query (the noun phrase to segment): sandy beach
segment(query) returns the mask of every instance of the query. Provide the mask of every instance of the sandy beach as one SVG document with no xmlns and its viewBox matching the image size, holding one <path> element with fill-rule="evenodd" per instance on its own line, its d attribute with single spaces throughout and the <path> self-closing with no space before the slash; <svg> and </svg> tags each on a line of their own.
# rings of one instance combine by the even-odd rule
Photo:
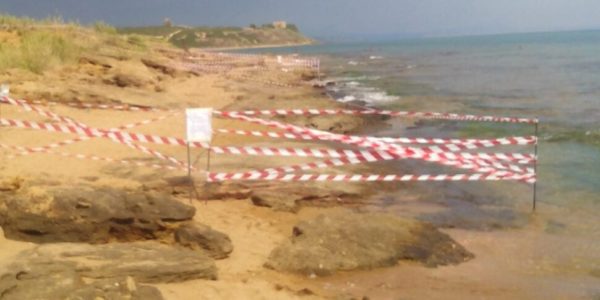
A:
<svg viewBox="0 0 600 300">
<path fill-rule="evenodd" d="M 463 262 L 429 267 L 415 259 L 396 259 L 391 266 L 337 271 L 330 275 L 305 274 L 281 271 L 264 267 L 273 250 L 292 237 L 298 223 L 348 210 L 361 213 L 382 212 L 411 219 L 424 212 L 432 213 L 444 211 L 444 204 L 430 201 L 435 195 L 405 184 L 312 182 L 304 183 L 262 182 L 206 183 L 207 153 L 204 149 L 191 149 L 195 193 L 188 187 L 187 169 L 106 138 L 97 137 L 50 149 L 50 153 L 34 153 L 9 147 L 0 149 L 1 189 L 7 202 L 13 195 L 32 201 L 27 213 L 53 216 L 60 212 L 49 208 L 63 191 L 109 189 L 169 194 L 179 204 L 192 206 L 196 214 L 181 223 L 209 225 L 213 230 L 226 234 L 233 248 L 225 257 L 213 260 L 219 275 L 217 280 L 199 279 L 150 282 L 167 299 L 568 299 L 587 299 L 597 296 L 599 246 L 593 241 L 582 244 L 577 235 L 578 230 L 587 233 L 595 223 L 563 231 L 552 222 L 569 222 L 560 210 L 542 204 L 537 214 L 529 214 L 529 202 L 521 201 L 515 207 L 523 216 L 523 226 L 494 231 L 447 228 L 439 230 L 473 255 Z M 332 108 L 348 107 L 329 98 L 323 88 L 313 87 L 314 70 L 303 69 L 283 70 L 273 57 L 262 57 L 260 67 L 244 58 L 229 57 L 225 59 L 212 52 L 193 52 L 197 63 L 206 69 L 181 67 L 189 53 L 173 49 L 153 49 L 149 54 L 125 58 L 107 55 L 82 59 L 75 64 L 51 70 L 39 76 L 13 69 L 0 74 L 0 82 L 10 83 L 11 98 L 42 102 L 37 107 L 96 128 L 108 129 L 156 118 L 162 119 L 126 129 L 134 133 L 183 138 L 185 133 L 184 108 L 210 107 L 216 110 L 231 111 L 255 109 Z M 393 126 L 386 118 L 346 116 L 295 116 L 271 118 L 287 123 L 340 133 L 367 132 Z M 218 155 L 212 153 L 209 169 L 214 172 L 236 172 L 278 167 L 316 161 L 305 157 Z M 9 146 L 38 147 L 71 139 L 78 135 L 2 126 L 0 130 L 0 144 Z M 215 132 L 213 146 L 259 146 L 285 148 L 329 148 L 330 142 L 304 141 L 226 134 Z M 162 218 L 157 231 L 129 234 L 109 232 L 90 244 L 108 245 L 152 239 L 164 245 L 176 245 L 169 230 L 181 225 Z M 0 237 L 0 262 L 7 273 L 19 252 L 36 249 L 38 244 L 8 237 Z M 367 174 L 394 173 L 394 166 L 382 162 L 370 165 L 362 164 L 326 169 L 325 173 Z M 47 123 L 56 121 L 16 106 L 2 103 L 1 118 Z M 230 119 L 214 118 L 215 129 L 268 131 L 273 128 Z M 156 111 L 89 109 L 63 105 L 71 102 L 152 107 Z M 151 149 L 185 162 L 187 148 L 152 144 Z M 50 233 L 29 231 L 3 220 L 14 236 L 31 234 L 35 239 Z M 76 200 L 79 210 L 93 207 L 103 198 Z M 68 157 L 67 154 L 105 157 L 113 161 Z M 578 241 L 577 255 L 566 249 L 571 239 Z M 208 63 L 216 61 L 228 69 L 207 68 Z M 135 221 L 117 218 L 116 223 L 126 226 Z M 414 120 L 397 121 L 405 126 L 414 125 Z M 60 250 L 69 246 L 51 242 Z M 11 207 L 2 202 L 2 209 L 10 211 Z"/>
</svg>

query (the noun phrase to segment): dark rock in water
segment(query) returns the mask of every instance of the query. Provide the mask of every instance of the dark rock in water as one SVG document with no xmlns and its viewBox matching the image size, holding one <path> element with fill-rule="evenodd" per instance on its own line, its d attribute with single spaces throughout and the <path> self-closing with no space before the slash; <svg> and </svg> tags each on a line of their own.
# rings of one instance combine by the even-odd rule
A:
<svg viewBox="0 0 600 300">
<path fill-rule="evenodd" d="M 295 213 L 303 206 L 337 206 L 342 203 L 346 204 L 350 204 L 359 197 L 357 194 L 341 192 L 342 191 L 332 191 L 328 189 L 313 188 L 309 190 L 300 189 L 296 186 L 290 186 L 288 187 L 280 187 L 276 189 L 263 190 L 259 189 L 253 192 L 250 199 L 254 205 L 271 208 L 276 211 L 281 211 Z"/>
<path fill-rule="evenodd" d="M 429 267 L 460 263 L 475 257 L 451 238 L 430 225 L 412 220 L 398 218 L 390 215 L 370 213 L 364 214 L 343 211 L 327 215 L 321 215 L 313 220 L 302 222 L 293 228 L 293 237 L 272 251 L 265 266 L 276 270 L 307 274 L 327 275 L 339 270 L 351 270 L 390 266 L 396 264 L 398 260 L 413 260 L 418 261 Z"/>
<path fill-rule="evenodd" d="M 368 106 L 369 103 L 365 101 L 361 100 L 353 100 L 351 101 L 345 102 L 345 104 L 352 106 L 364 107 Z"/>
<path fill-rule="evenodd" d="M 174 224 L 193 219 L 195 208 L 179 202 L 164 194 L 139 190 L 119 190 L 107 187 L 101 188 L 82 186 L 75 188 L 67 188 L 59 186 L 44 186 L 42 187 L 23 187 L 14 191 L 0 192 L 0 224 L 3 228 L 7 238 L 41 243 L 54 242 L 81 242 L 102 243 L 110 240 L 127 241 L 155 239 L 172 234 Z"/>
<path fill-rule="evenodd" d="M 10 265 L 3 266 L 0 272 L 0 294 L 2 299 L 98 299 L 122 299 L 159 300 L 163 298 L 159 290 L 151 286 L 139 285 L 138 282 L 150 283 L 155 282 L 177 282 L 194 279 L 216 279 L 217 275 L 214 261 L 204 253 L 183 248 L 167 246 L 156 242 L 138 242 L 103 245 L 73 244 L 68 243 L 42 245 L 30 250 L 22 251 Z"/>
<path fill-rule="evenodd" d="M 191 225 L 186 225 L 179 228 L 175 231 L 175 240 L 180 244 L 187 247 L 191 247 L 193 249 L 201 249 L 207 252 L 208 255 L 215 259 L 220 259 L 227 258 L 233 250 L 233 246 L 229 237 L 225 234 L 215 230 L 206 225 L 198 224 L 189 224 Z"/>
<path fill-rule="evenodd" d="M 473 230 L 492 230 L 512 228 L 520 228 L 526 225 L 529 221 L 529 216 L 523 213 L 516 212 L 513 210 L 505 208 L 495 208 L 491 207 L 483 208 L 473 204 L 461 204 L 457 203 L 446 210 L 441 212 L 421 215 L 419 219 L 433 224 L 438 227 L 451 228 L 457 228 Z"/>
</svg>

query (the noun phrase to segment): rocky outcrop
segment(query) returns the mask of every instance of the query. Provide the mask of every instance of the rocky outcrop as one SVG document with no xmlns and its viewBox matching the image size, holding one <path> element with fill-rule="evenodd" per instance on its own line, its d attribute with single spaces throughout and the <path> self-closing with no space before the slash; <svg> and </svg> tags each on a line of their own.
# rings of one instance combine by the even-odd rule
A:
<svg viewBox="0 0 600 300">
<path fill-rule="evenodd" d="M 342 204 L 347 205 L 351 205 L 356 204 L 361 197 L 357 194 L 320 188 L 312 188 L 308 190 L 293 185 L 285 187 L 285 186 L 274 189 L 258 189 L 252 192 L 250 199 L 253 204 L 257 206 L 268 207 L 276 211 L 280 211 L 296 213 L 302 206 L 317 206 L 326 207 L 337 206 Z"/>
<path fill-rule="evenodd" d="M 276 211 L 297 212 L 299 209 L 298 202 L 299 198 L 294 196 L 287 193 L 283 193 L 276 191 L 257 191 L 252 194 L 251 199 L 252 203 L 257 206 L 269 207 Z"/>
<path fill-rule="evenodd" d="M 177 74 L 177 70 L 166 63 L 162 63 L 154 60 L 142 58 L 141 61 L 145 66 L 151 69 L 153 69 L 163 74 L 168 75 L 173 77 Z"/>
<path fill-rule="evenodd" d="M 195 208 L 174 200 L 170 195 L 138 189 L 134 190 L 120 190 L 108 187 L 100 187 L 82 186 L 78 187 L 50 186 L 20 186 L 14 189 L 15 183 L 2 185 L 13 188 L 0 190 L 0 224 L 3 228 L 7 238 L 41 243 L 56 242 L 80 242 L 101 243 L 113 240 L 126 241 L 157 239 L 172 234 L 174 228 L 186 221 L 191 220 L 195 213 Z"/>
<path fill-rule="evenodd" d="M 286 241 L 272 251 L 265 266 L 276 270 L 307 274 L 327 275 L 339 270 L 351 270 L 390 266 L 396 264 L 398 260 L 412 260 L 420 262 L 426 266 L 433 267 L 440 265 L 457 264 L 470 259 L 474 256 L 447 235 L 430 225 L 416 221 L 398 218 L 390 215 L 370 213 L 361 214 L 348 211 L 342 211 L 326 215 L 322 215 L 312 220 L 299 223 L 293 229 L 293 234 L 290 240 Z"/>
<path fill-rule="evenodd" d="M 200 249 L 206 252 L 210 256 L 215 259 L 220 259 L 227 258 L 233 250 L 233 246 L 229 237 L 225 234 L 215 230 L 206 225 L 198 224 L 189 224 L 179 227 L 175 232 L 175 238 L 176 242 L 184 246 L 194 249 Z"/>
<path fill-rule="evenodd" d="M 217 279 L 217 271 L 213 259 L 203 252 L 165 245 L 155 242 L 135 242 L 98 245 L 64 243 L 40 245 L 30 250 L 24 251 L 17 255 L 11 264 L 3 266 L 0 273 L 0 294 L 3 299 L 95 299 L 99 297 L 107 299 L 163 299 L 159 291 L 152 287 L 136 284 L 138 283 L 177 282 L 194 279 Z"/>
<path fill-rule="evenodd" d="M 117 86 L 122 88 L 127 87 L 134 87 L 138 88 L 143 86 L 146 83 L 142 79 L 135 76 L 131 74 L 120 73 L 113 76 L 112 79 L 106 82 L 108 84 L 113 84 Z"/>
<path fill-rule="evenodd" d="M 23 184 L 24 180 L 20 178 L 16 177 L 14 178 L 8 178 L 0 179 L 0 192 L 12 192 L 20 189 Z"/>
<path fill-rule="evenodd" d="M 7 276 L 0 279 L 0 291 L 2 299 L 11 300 L 17 300 L 28 299 L 32 300 L 63 299 L 73 300 L 86 299 L 142 300 L 160 300 L 164 299 L 158 289 L 154 287 L 145 285 L 140 285 L 131 277 L 101 280 L 86 284 L 80 276 L 73 272 L 72 268 L 56 266 L 54 270 L 36 270 L 25 275 L 19 274 L 15 277 L 11 277 Z"/>
</svg>

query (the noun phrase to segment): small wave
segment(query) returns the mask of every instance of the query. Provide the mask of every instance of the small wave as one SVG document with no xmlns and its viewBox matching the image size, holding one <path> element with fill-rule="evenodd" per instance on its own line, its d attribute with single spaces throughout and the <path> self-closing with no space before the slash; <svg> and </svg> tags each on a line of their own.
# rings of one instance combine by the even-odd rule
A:
<svg viewBox="0 0 600 300">
<path fill-rule="evenodd" d="M 345 103 L 350 102 L 361 102 L 368 106 L 375 106 L 379 104 L 384 104 L 400 100 L 402 97 L 387 94 L 386 92 L 374 87 L 369 86 L 365 86 L 361 83 L 357 81 L 345 81 L 347 82 L 342 82 L 334 88 L 330 88 L 329 90 L 339 102 Z"/>
<path fill-rule="evenodd" d="M 365 102 L 372 103 L 386 103 L 395 101 L 400 100 L 400 96 L 396 96 L 390 95 L 384 92 L 374 92 L 370 93 L 366 93 L 365 96 Z"/>
<path fill-rule="evenodd" d="M 338 99 L 336 100 L 343 103 L 354 101 L 356 101 L 357 100 L 355 96 L 349 95 L 348 95 Z"/>
</svg>

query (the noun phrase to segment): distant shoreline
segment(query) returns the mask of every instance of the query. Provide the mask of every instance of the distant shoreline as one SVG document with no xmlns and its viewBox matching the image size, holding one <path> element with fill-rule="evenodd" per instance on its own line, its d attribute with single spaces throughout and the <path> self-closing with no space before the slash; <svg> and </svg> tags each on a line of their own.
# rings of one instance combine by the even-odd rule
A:
<svg viewBox="0 0 600 300">
<path fill-rule="evenodd" d="M 236 50 L 251 49 L 274 48 L 281 48 L 299 46 L 305 46 L 314 45 L 318 43 L 314 41 L 312 42 L 301 43 L 279 44 L 272 44 L 260 45 L 250 46 L 228 47 L 213 47 L 195 48 L 191 48 L 194 49 L 208 51 L 217 51 Z"/>
</svg>

